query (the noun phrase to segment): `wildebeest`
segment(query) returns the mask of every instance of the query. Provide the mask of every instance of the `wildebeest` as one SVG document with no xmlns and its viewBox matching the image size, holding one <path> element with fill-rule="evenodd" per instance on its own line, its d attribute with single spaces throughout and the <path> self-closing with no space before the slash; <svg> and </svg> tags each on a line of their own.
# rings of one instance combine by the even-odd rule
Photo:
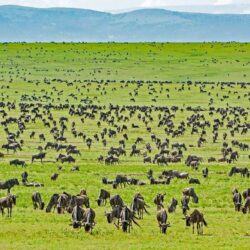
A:
<svg viewBox="0 0 250 250">
<path fill-rule="evenodd" d="M 42 200 L 41 196 L 39 192 L 36 192 L 32 194 L 32 200 L 34 209 L 37 209 L 38 207 L 39 204 L 39 207 L 42 211 L 44 208 L 44 202 Z"/>
<path fill-rule="evenodd" d="M 246 199 L 249 195 L 250 197 L 250 188 L 246 189 L 243 193 L 243 198 Z"/>
<path fill-rule="evenodd" d="M 172 198 L 170 205 L 168 207 L 168 212 L 170 213 L 175 212 L 176 208 L 178 204 L 178 201 L 174 198 Z"/>
<path fill-rule="evenodd" d="M 245 215 L 247 212 L 247 210 L 249 214 L 250 212 L 250 197 L 248 196 L 245 201 L 244 208 L 243 206 L 242 211 Z"/>
<path fill-rule="evenodd" d="M 32 156 L 32 164 L 34 161 L 35 160 L 37 159 L 41 161 L 42 164 L 44 157 L 45 159 L 46 153 L 45 152 L 41 152 L 41 153 L 36 154 Z"/>
<path fill-rule="evenodd" d="M 64 213 L 64 209 L 65 210 L 69 207 L 69 203 L 71 198 L 71 195 L 65 192 L 61 193 L 63 194 L 60 194 L 57 202 L 57 206 L 56 204 L 58 214 L 62 214 Z"/>
<path fill-rule="evenodd" d="M 78 228 L 82 226 L 82 222 L 84 217 L 84 210 L 79 206 L 77 205 L 73 208 L 72 213 L 72 224 L 73 228 Z"/>
<path fill-rule="evenodd" d="M 10 165 L 18 166 L 18 165 L 23 167 L 26 166 L 25 161 L 20 160 L 18 159 L 14 159 L 16 160 L 11 160 L 10 163 Z"/>
<path fill-rule="evenodd" d="M 154 199 L 154 204 L 157 206 L 157 210 L 159 210 L 164 207 L 163 204 L 164 200 L 164 196 L 167 194 L 165 192 L 164 194 L 158 193 Z"/>
<path fill-rule="evenodd" d="M 194 232 L 194 225 L 196 222 L 197 226 L 197 234 L 203 234 L 203 223 L 206 227 L 207 225 L 207 224 L 204 218 L 203 213 L 199 212 L 196 208 L 190 216 L 186 216 L 185 221 L 186 219 L 186 226 L 191 226 L 192 223 L 193 227 L 193 234 Z"/>
<path fill-rule="evenodd" d="M 126 183 L 128 183 L 128 180 L 126 176 L 121 175 L 117 175 L 115 181 L 117 184 L 118 185 L 120 185 L 120 187 L 126 187 Z"/>
<path fill-rule="evenodd" d="M 202 174 L 204 178 L 207 178 L 208 176 L 209 171 L 208 168 L 204 168 L 206 169 L 202 169 Z"/>
<path fill-rule="evenodd" d="M 192 199 L 194 203 L 198 203 L 198 199 L 199 200 L 197 195 L 194 190 L 194 188 L 186 188 L 184 189 L 183 190 L 183 195 L 189 196 L 193 198 Z"/>
<path fill-rule="evenodd" d="M 139 219 L 143 219 L 143 214 L 144 210 L 148 215 L 150 213 L 146 210 L 146 206 L 147 208 L 148 206 L 143 199 L 136 197 L 134 197 L 134 198 L 131 205 L 131 209 L 134 213 L 137 212 L 138 214 Z"/>
<path fill-rule="evenodd" d="M 92 231 L 95 224 L 95 212 L 92 208 L 88 208 L 84 211 L 83 218 L 83 225 L 86 232 Z"/>
<path fill-rule="evenodd" d="M 117 219 L 117 224 L 115 221 L 114 224 L 119 230 L 120 213 L 121 215 L 122 206 L 117 205 L 113 207 L 111 211 L 112 212 L 105 212 L 105 215 L 107 219 L 108 223 L 113 223 L 111 222 L 115 219 Z"/>
<path fill-rule="evenodd" d="M 90 204 L 89 199 L 87 195 L 80 195 L 74 196 L 74 195 L 70 197 L 68 207 L 68 212 L 70 212 L 71 213 L 74 207 L 75 206 L 77 205 L 82 207 L 83 205 L 87 208 L 91 207 L 90 206 Z"/>
<path fill-rule="evenodd" d="M 21 176 L 23 185 L 25 185 L 27 183 L 28 179 L 28 173 L 26 171 L 22 173 Z"/>
<path fill-rule="evenodd" d="M 110 197 L 110 205 L 112 208 L 116 206 L 117 205 L 121 206 L 122 208 L 124 205 L 122 198 L 121 199 L 120 195 L 116 194 L 118 195 L 114 195 Z"/>
<path fill-rule="evenodd" d="M 200 184 L 200 181 L 199 180 L 194 178 L 190 178 L 189 180 L 189 184 Z"/>
<path fill-rule="evenodd" d="M 16 205 L 16 196 L 14 195 L 9 194 L 7 197 L 0 198 L 0 209 L 2 213 L 2 217 L 4 214 L 4 208 L 7 208 L 8 212 L 8 217 L 11 217 L 12 215 L 12 209 L 13 205 Z"/>
<path fill-rule="evenodd" d="M 97 200 L 96 199 L 98 206 L 101 206 L 101 204 L 106 205 L 106 200 L 110 198 L 110 192 L 107 191 L 103 189 L 101 189 Z"/>
<path fill-rule="evenodd" d="M 182 210 L 183 214 L 186 215 L 187 211 L 188 209 L 189 211 L 189 196 L 186 196 L 184 195 L 181 200 Z"/>
<path fill-rule="evenodd" d="M 11 187 L 12 189 L 15 185 L 19 185 L 19 183 L 17 179 L 15 178 L 11 179 L 10 179 L 6 181 L 0 181 L 0 189 L 7 189 L 8 193 L 10 193 Z"/>
<path fill-rule="evenodd" d="M 170 223 L 167 223 L 167 220 L 168 218 L 166 210 L 162 208 L 162 209 L 158 211 L 156 216 L 158 223 L 158 224 L 160 228 L 160 232 L 164 234 L 166 234 L 167 228 L 170 227 Z"/>
<path fill-rule="evenodd" d="M 58 202 L 59 194 L 53 194 L 51 197 L 50 201 L 47 206 L 46 211 L 47 213 L 51 212 L 52 207 L 54 208 L 53 211 L 54 211 L 56 207 Z"/>
<path fill-rule="evenodd" d="M 242 203 L 242 197 L 240 193 L 239 193 L 237 189 L 236 188 L 233 192 L 233 202 L 235 207 L 235 211 L 240 211 L 240 210 Z"/>
<path fill-rule="evenodd" d="M 120 216 L 120 220 L 122 225 L 122 228 L 123 232 L 130 232 L 130 229 L 132 226 L 133 221 L 136 225 L 140 227 L 138 223 L 135 220 L 136 216 L 135 218 L 133 211 L 130 210 L 127 206 L 123 206 L 121 212 Z"/>
<path fill-rule="evenodd" d="M 244 167 L 246 168 L 234 167 L 232 167 L 229 173 L 229 176 L 235 175 L 236 173 L 240 173 L 241 175 L 241 176 L 245 177 L 245 176 L 249 177 L 249 172 L 248 168 Z"/>
<path fill-rule="evenodd" d="M 55 181 L 55 179 L 56 181 L 59 175 L 58 173 L 54 173 L 51 177 L 51 180 Z"/>
</svg>

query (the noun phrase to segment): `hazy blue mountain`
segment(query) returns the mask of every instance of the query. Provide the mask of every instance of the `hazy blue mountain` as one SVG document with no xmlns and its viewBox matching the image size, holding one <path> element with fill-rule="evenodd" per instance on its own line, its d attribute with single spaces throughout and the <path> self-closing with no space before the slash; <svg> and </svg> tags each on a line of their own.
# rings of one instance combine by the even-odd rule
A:
<svg viewBox="0 0 250 250">
<path fill-rule="evenodd" d="M 58 8 L 42 9 L 14 6 L 0 6 L 0 41 L 4 42 L 15 41 L 24 41 L 29 42 L 38 41 L 42 42 L 57 41 L 74 41 L 97 42 L 105 42 L 109 41 L 124 42 L 156 41 L 157 42 L 174 41 L 178 42 L 223 41 L 250 41 L 250 15 L 224 15 L 220 14 L 216 15 L 210 14 L 190 13 L 171 11 L 160 9 L 147 9 L 137 10 L 125 13 L 113 14 L 89 10 L 64 8 Z"/>
</svg>

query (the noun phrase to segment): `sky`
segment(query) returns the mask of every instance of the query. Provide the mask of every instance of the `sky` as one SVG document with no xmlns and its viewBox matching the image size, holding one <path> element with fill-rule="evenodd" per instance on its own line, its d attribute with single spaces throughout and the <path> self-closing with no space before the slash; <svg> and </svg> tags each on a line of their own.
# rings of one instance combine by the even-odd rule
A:
<svg viewBox="0 0 250 250">
<path fill-rule="evenodd" d="M 207 10 L 207 12 L 216 12 L 217 9 L 219 13 L 220 12 L 244 12 L 245 9 L 244 4 L 248 4 L 250 7 L 250 0 L 0 0 L 0 5 L 18 5 L 44 8 L 45 7 L 69 7 L 89 9 L 97 10 L 101 11 L 105 11 L 126 10 L 138 8 L 167 8 L 186 11 L 193 10 Z M 239 5 L 236 9 L 234 5 Z"/>
</svg>

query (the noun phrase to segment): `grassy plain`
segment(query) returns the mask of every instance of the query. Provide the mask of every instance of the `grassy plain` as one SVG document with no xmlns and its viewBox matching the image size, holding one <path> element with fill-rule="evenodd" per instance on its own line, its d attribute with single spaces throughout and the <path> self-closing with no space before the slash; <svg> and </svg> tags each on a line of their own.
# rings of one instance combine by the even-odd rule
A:
<svg viewBox="0 0 250 250">
<path fill-rule="evenodd" d="M 232 166 L 224 163 L 207 163 L 207 159 L 212 156 L 221 158 L 220 148 L 223 142 L 222 133 L 228 130 L 223 126 L 219 131 L 219 139 L 217 143 L 212 143 L 212 128 L 208 128 L 206 138 L 208 142 L 201 147 L 189 147 L 184 153 L 184 159 L 190 154 L 200 155 L 205 159 L 198 171 L 191 170 L 182 163 L 160 166 L 142 163 L 142 156 L 135 157 L 121 156 L 121 164 L 114 166 L 106 166 L 96 161 L 97 157 L 101 154 L 105 155 L 111 146 L 117 146 L 122 134 L 107 140 L 107 147 L 95 141 L 90 151 L 81 139 L 73 137 L 70 131 L 70 123 L 75 120 L 77 130 L 91 137 L 108 125 L 103 123 L 99 129 L 96 125 L 99 115 L 94 120 L 86 119 L 83 125 L 77 116 L 70 117 L 65 110 L 60 111 L 52 110 L 53 116 L 57 119 L 62 116 L 69 116 L 68 130 L 65 134 L 69 143 L 77 145 L 83 155 L 77 157 L 76 165 L 80 165 L 80 172 L 70 172 L 71 165 L 65 164 L 56 183 L 50 180 L 51 174 L 57 172 L 58 163 L 52 163 L 58 153 L 52 150 L 48 150 L 45 164 L 30 163 L 31 155 L 38 152 L 37 146 L 44 146 L 45 142 L 39 142 L 38 133 L 44 133 L 48 142 L 54 139 L 41 121 L 26 124 L 26 129 L 20 138 L 24 140 L 23 152 L 6 154 L 0 161 L 0 180 L 16 177 L 20 178 L 23 168 L 9 166 L 8 161 L 15 158 L 24 159 L 28 164 L 27 169 L 31 181 L 45 183 L 45 188 L 29 188 L 21 186 L 13 188 L 12 193 L 18 195 L 17 205 L 13 210 L 13 218 L 0 218 L 0 249 L 159 249 L 248 249 L 250 237 L 250 214 L 235 213 L 231 193 L 232 187 L 238 187 L 241 192 L 249 187 L 249 179 L 242 178 L 238 175 L 230 178 L 226 175 Z M 220 116 L 209 116 L 208 105 L 211 98 L 214 100 L 213 107 L 242 107 L 249 111 L 250 107 L 249 95 L 250 87 L 242 88 L 238 85 L 225 86 L 214 84 L 208 84 L 203 88 L 208 92 L 200 93 L 200 84 L 184 85 L 184 90 L 180 90 L 182 86 L 181 82 L 194 81 L 219 82 L 250 82 L 250 44 L 222 43 L 206 44 L 52 44 L 0 44 L 0 102 L 15 102 L 17 106 L 16 110 L 3 109 L 11 116 L 17 117 L 21 114 L 18 106 L 20 102 L 48 104 L 83 104 L 87 102 L 107 107 L 110 103 L 120 105 L 177 106 L 185 111 L 177 110 L 174 121 L 177 125 L 193 113 L 186 110 L 188 106 L 206 108 L 202 113 L 210 121 Z M 176 197 L 180 203 L 183 188 L 190 186 L 186 180 L 173 180 L 169 186 L 162 185 L 128 186 L 124 189 L 112 190 L 111 186 L 104 186 L 101 182 L 102 177 L 114 178 L 118 174 L 126 174 L 147 181 L 146 173 L 150 167 L 157 177 L 163 169 L 173 169 L 190 172 L 190 176 L 199 178 L 202 184 L 194 187 L 200 199 L 199 205 L 191 203 L 191 209 L 196 208 L 202 210 L 208 223 L 203 236 L 193 235 L 191 228 L 186 228 L 180 206 L 175 213 L 169 215 L 171 227 L 166 235 L 160 235 L 155 217 L 156 209 L 152 201 L 157 192 L 166 192 L 166 207 L 172 197 Z M 31 194 L 38 189 L 47 205 L 51 194 L 66 191 L 76 195 L 82 188 L 86 188 L 92 205 L 97 214 L 97 223 L 92 235 L 86 233 L 82 230 L 74 230 L 69 226 L 70 214 L 59 215 L 55 213 L 46 214 L 45 211 L 33 211 Z M 97 207 L 95 200 L 101 187 L 114 194 L 119 193 L 127 204 L 131 203 L 133 195 L 138 191 L 144 195 L 146 201 L 150 206 L 149 210 L 151 215 L 146 215 L 140 223 L 142 229 L 136 228 L 129 234 L 125 234 L 106 222 L 104 212 L 109 211 L 111 207 Z M 127 155 L 138 135 L 151 143 L 150 136 L 144 124 L 135 116 L 127 123 L 129 139 L 126 145 Z M 177 141 L 196 145 L 199 135 L 191 135 L 189 127 L 183 136 L 176 138 L 170 138 L 164 134 L 164 130 L 157 127 L 158 112 L 153 112 L 154 121 L 150 122 L 153 133 L 162 138 L 168 137 L 172 143 Z M 122 83 L 121 80 L 171 81 L 171 84 L 145 83 L 139 88 L 135 83 Z M 249 167 L 248 151 L 240 151 L 240 157 L 237 165 Z M 246 135 L 235 134 L 235 139 L 250 145 L 249 131 Z M 200 170 L 204 167 L 208 167 L 210 172 L 209 179 L 202 179 Z M 0 130 L 1 145 L 6 143 L 6 135 L 1 125 Z M 18 129 L 14 123 L 8 127 L 12 133 Z M 35 139 L 29 139 L 30 131 L 36 131 Z M 139 125 L 138 129 L 131 129 L 131 122 Z M 233 138 L 229 134 L 226 141 L 230 143 Z M 153 155 L 158 152 L 153 144 Z M 6 195 L 5 191 L 0 191 L 1 197 Z M 138 147 L 145 148 L 145 142 Z M 115 81 L 105 85 L 108 80 Z M 249 114 L 246 122 L 250 123 Z M 134 96 L 136 90 L 138 95 Z"/>
</svg>

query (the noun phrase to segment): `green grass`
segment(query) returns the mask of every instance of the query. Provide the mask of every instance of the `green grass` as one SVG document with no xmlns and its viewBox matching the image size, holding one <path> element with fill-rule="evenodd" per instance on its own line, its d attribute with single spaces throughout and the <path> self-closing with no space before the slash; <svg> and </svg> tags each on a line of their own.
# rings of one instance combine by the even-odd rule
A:
<svg viewBox="0 0 250 250">
<path fill-rule="evenodd" d="M 58 111 L 54 109 L 50 111 L 57 121 L 62 116 L 69 117 L 68 129 L 65 133 L 69 143 L 77 145 L 83 155 L 76 157 L 76 165 L 80 165 L 80 172 L 70 172 L 71 165 L 65 164 L 56 183 L 49 180 L 52 173 L 58 172 L 56 163 L 52 163 L 59 153 L 48 149 L 45 163 L 30 163 L 31 155 L 38 152 L 37 147 L 46 145 L 39 142 L 38 133 L 44 133 L 47 141 L 54 141 L 52 136 L 39 119 L 36 123 L 26 123 L 26 129 L 19 139 L 24 139 L 23 151 L 7 154 L 0 161 L 0 180 L 16 177 L 20 178 L 23 169 L 9 166 L 9 160 L 16 158 L 23 159 L 28 163 L 27 169 L 30 181 L 45 183 L 45 188 L 30 188 L 21 186 L 13 188 L 12 193 L 18 195 L 17 205 L 13 210 L 13 218 L 0 218 L 0 249 L 161 249 L 248 249 L 250 233 L 250 215 L 234 212 L 231 191 L 234 186 L 242 191 L 249 187 L 249 180 L 236 176 L 229 178 L 227 174 L 232 165 L 217 163 L 208 164 L 207 159 L 212 156 L 221 158 L 220 148 L 223 142 L 222 133 L 229 132 L 226 126 L 220 127 L 218 143 L 212 143 L 212 127 L 207 129 L 207 143 L 199 149 L 197 146 L 198 134 L 191 135 L 189 127 L 182 137 L 172 138 L 164 134 L 164 128 L 157 128 L 159 111 L 153 111 L 154 121 L 149 123 L 153 133 L 162 138 L 170 138 L 170 143 L 183 142 L 187 145 L 194 144 L 184 154 L 184 159 L 190 154 L 200 155 L 205 159 L 197 172 L 185 166 L 184 162 L 163 167 L 151 164 L 147 165 L 142 163 L 142 156 L 135 157 L 121 156 L 121 164 L 114 166 L 106 166 L 96 161 L 100 154 L 105 155 L 111 146 L 118 146 L 118 142 L 122 137 L 123 132 L 111 139 L 107 138 L 107 148 L 100 142 L 94 142 L 90 151 L 81 139 L 73 137 L 70 131 L 71 122 L 75 121 L 77 132 L 84 132 L 89 138 L 109 125 L 103 122 L 100 128 L 96 127 L 100 111 L 94 120 L 85 118 L 83 125 L 78 116 L 69 116 L 67 110 Z M 35 105 L 58 104 L 85 104 L 80 100 L 88 98 L 92 103 L 101 106 L 106 112 L 110 103 L 118 105 L 177 106 L 185 111 L 177 110 L 174 120 L 177 127 L 182 120 L 185 120 L 194 113 L 186 110 L 188 106 L 196 107 L 200 106 L 206 110 L 201 113 L 211 122 L 221 115 L 209 116 L 208 106 L 210 98 L 214 99 L 213 107 L 241 107 L 249 111 L 250 107 L 249 97 L 250 89 L 248 84 L 244 89 L 238 83 L 223 88 L 221 84 L 208 84 L 204 86 L 205 93 L 200 93 L 200 84 L 184 85 L 184 91 L 180 82 L 190 80 L 215 82 L 222 81 L 249 82 L 250 68 L 249 60 L 250 44 L 238 44 L 234 43 L 222 44 L 215 44 L 14 44 L 0 44 L 0 102 L 16 102 L 16 109 L 9 111 L 7 107 L 3 108 L 10 116 L 19 117 L 20 111 L 18 106 L 19 102 L 27 102 Z M 165 169 L 173 169 L 189 172 L 191 177 L 199 178 L 202 184 L 194 187 L 200 199 L 199 204 L 190 203 L 191 209 L 197 208 L 203 212 L 208 223 L 203 236 L 192 235 L 192 228 L 186 228 L 179 205 L 175 214 L 169 214 L 170 227 L 166 236 L 160 234 L 156 219 L 156 210 L 153 199 L 158 192 L 166 192 L 165 207 L 173 197 L 177 197 L 180 206 L 183 188 L 190 186 L 186 180 L 173 180 L 169 186 L 160 185 L 128 186 L 124 189 L 113 190 L 110 186 L 104 186 L 101 182 L 102 177 L 114 178 L 118 174 L 124 174 L 147 181 L 146 173 L 151 167 L 156 177 Z M 46 214 L 45 211 L 33 211 L 31 194 L 38 189 L 47 205 L 52 194 L 65 191 L 76 195 L 82 188 L 87 189 L 92 208 L 96 211 L 96 226 L 91 236 L 82 230 L 74 230 L 69 226 L 70 214 L 59 215 L 55 213 Z M 142 229 L 135 227 L 130 234 L 125 234 L 106 222 L 104 214 L 111 207 L 97 207 L 95 200 L 101 187 L 114 194 L 119 193 L 129 206 L 136 191 L 141 193 L 149 206 L 150 215 L 146 215 L 139 223 Z M 128 123 L 115 121 L 117 125 L 127 124 L 129 139 L 125 146 L 128 156 L 132 145 L 138 136 L 142 137 L 153 146 L 152 156 L 159 151 L 152 142 L 144 124 L 137 119 L 138 111 Z M 125 84 L 121 80 L 146 80 L 172 81 L 172 84 L 144 83 L 139 89 L 137 84 Z M 235 148 L 241 155 L 236 165 L 249 167 L 248 153 Z M 235 139 L 250 145 L 250 134 L 243 135 L 236 133 Z M 209 179 L 202 179 L 201 174 L 202 167 L 208 167 L 210 172 Z M 6 143 L 6 135 L 1 125 L 0 130 L 1 145 Z M 10 132 L 15 132 L 18 126 L 12 123 L 9 127 Z M 33 129 L 36 133 L 35 139 L 30 139 L 29 135 Z M 140 129 L 131 129 L 132 122 L 138 124 Z M 231 145 L 232 136 L 228 133 L 227 142 Z M 137 146 L 144 151 L 145 142 Z M 223 95 L 228 95 L 229 99 L 223 100 Z M 104 80 L 102 84 L 92 80 Z M 2 190 L 0 196 L 5 196 L 6 192 Z M 25 101 L 21 100 L 22 95 L 26 95 Z M 108 79 L 115 82 L 105 84 Z M 134 96 L 134 91 L 138 91 L 138 96 Z M 250 123 L 248 114 L 246 122 Z M 76 97 L 69 96 L 72 92 Z"/>
</svg>

